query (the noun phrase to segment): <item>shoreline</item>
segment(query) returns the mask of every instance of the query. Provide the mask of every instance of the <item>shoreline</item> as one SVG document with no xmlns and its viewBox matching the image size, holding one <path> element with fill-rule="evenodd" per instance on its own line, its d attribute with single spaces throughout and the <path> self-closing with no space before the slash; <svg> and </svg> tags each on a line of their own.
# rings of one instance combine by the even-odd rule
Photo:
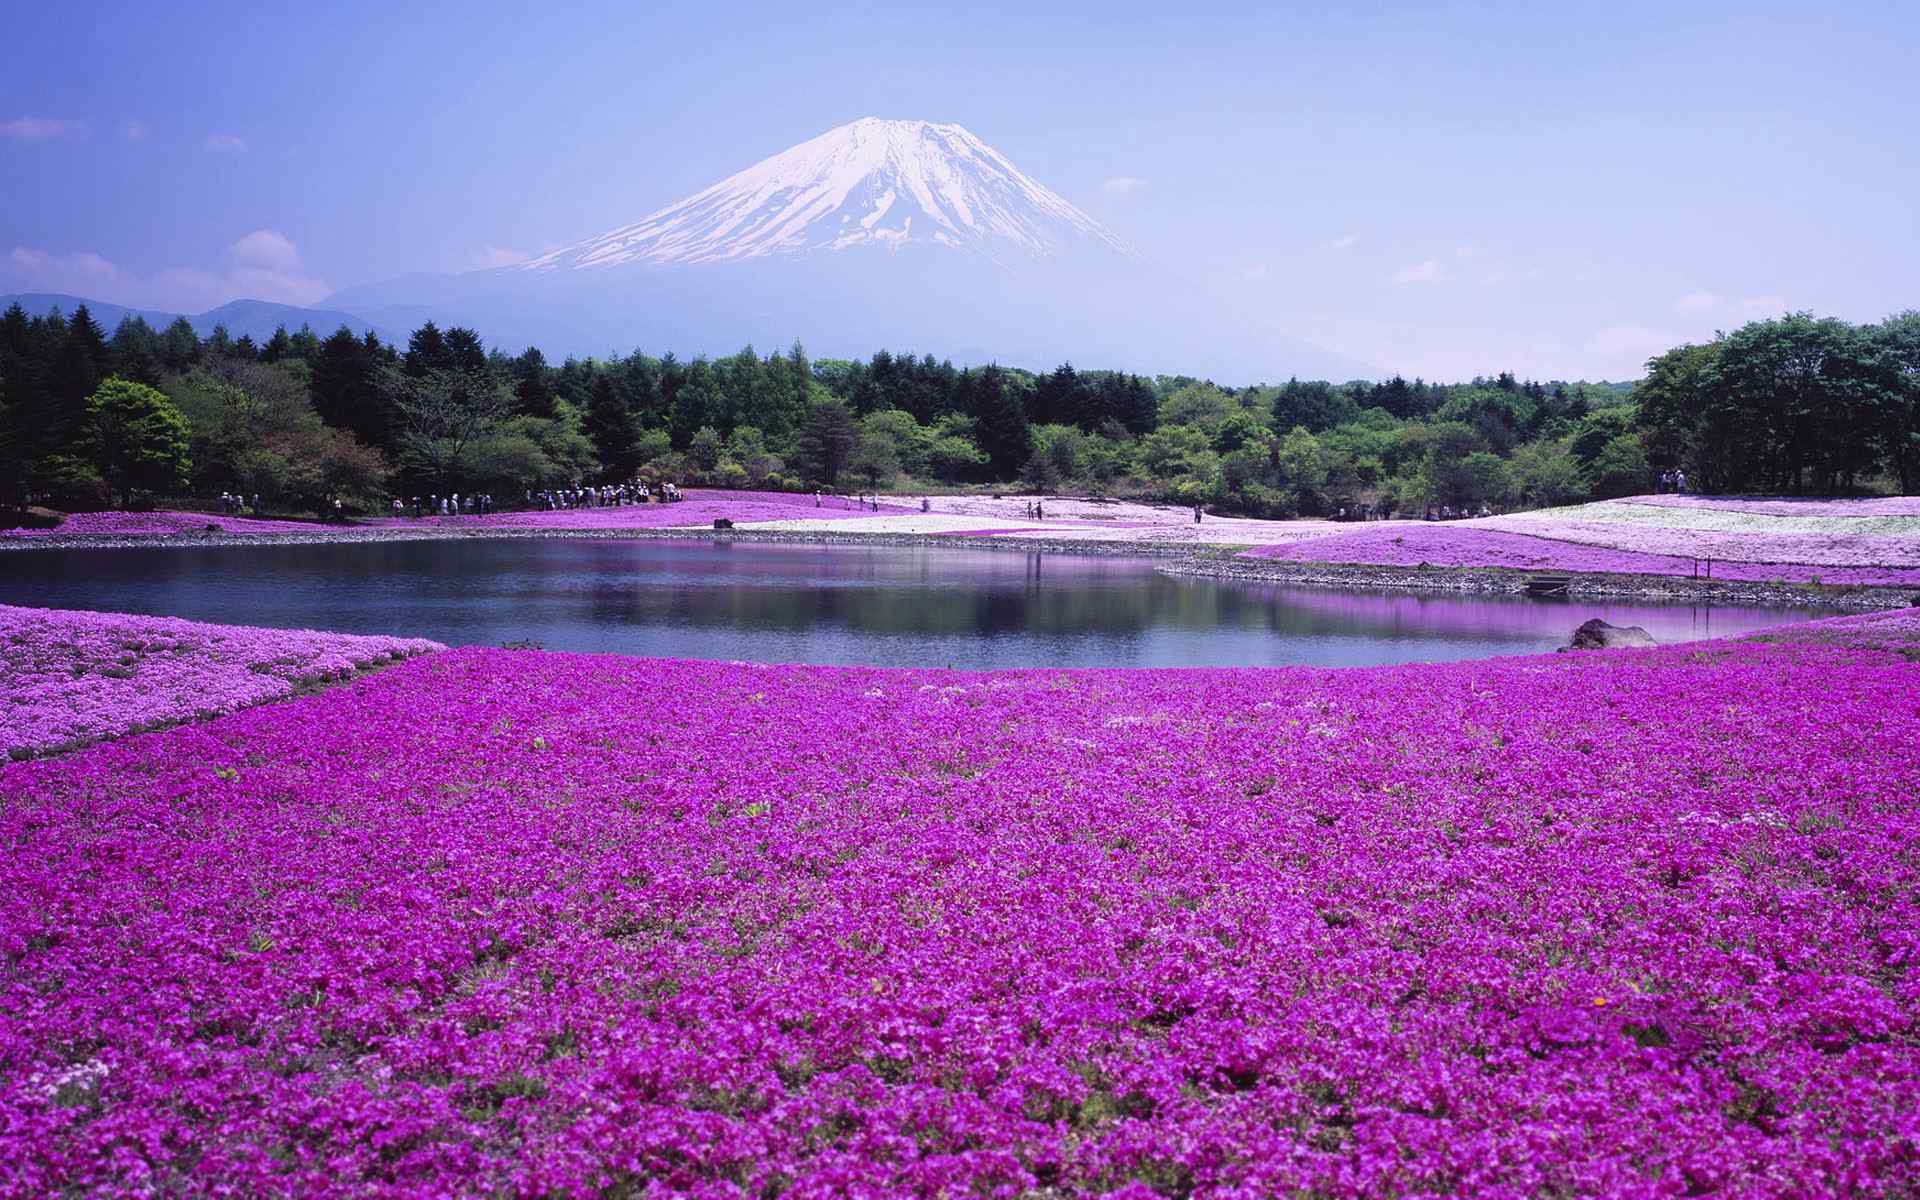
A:
<svg viewBox="0 0 1920 1200">
<path fill-rule="evenodd" d="M 1913 588 L 1889 585 L 1822 585 L 1698 579 L 1678 576 L 1512 571 L 1496 568 L 1432 567 L 1427 568 L 1286 562 L 1235 557 L 1243 547 L 1230 544 L 1199 546 L 1141 541 L 1095 541 L 1041 537 L 969 537 L 938 533 L 865 532 L 852 527 L 846 530 L 568 529 L 493 527 L 474 529 L 400 529 L 326 526 L 313 533 L 257 534 L 199 533 L 118 536 L 91 534 L 0 539 L 0 552 L 31 552 L 36 550 L 228 548 L 462 540 L 618 540 L 965 549 L 1162 560 L 1154 570 L 1170 576 L 1352 590 L 1449 592 L 1470 595 L 1519 595 L 1534 574 L 1568 574 L 1570 597 L 1835 608 L 1858 613 L 1908 607 L 1916 597 Z"/>
<path fill-rule="evenodd" d="M 1862 613 L 1913 607 L 1917 593 L 1910 587 L 1882 585 L 1823 585 L 1699 579 L 1677 576 L 1515 571 L 1498 568 L 1433 567 L 1417 568 L 1347 564 L 1294 563 L 1197 555 L 1185 562 L 1157 567 L 1158 572 L 1169 575 L 1327 588 L 1443 592 L 1474 595 L 1525 595 L 1532 575 L 1560 575 L 1569 578 L 1568 598 L 1638 599 L 1663 602 L 1833 608 Z"/>
</svg>

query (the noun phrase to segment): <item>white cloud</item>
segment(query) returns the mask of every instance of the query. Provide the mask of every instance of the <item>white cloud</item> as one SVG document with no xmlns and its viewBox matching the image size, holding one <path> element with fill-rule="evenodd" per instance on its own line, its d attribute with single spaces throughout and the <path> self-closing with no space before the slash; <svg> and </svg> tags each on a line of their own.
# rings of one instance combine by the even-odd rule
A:
<svg viewBox="0 0 1920 1200">
<path fill-rule="evenodd" d="M 29 247 L 15 246 L 7 257 L 5 272 L 12 279 L 40 290 L 68 293 L 84 292 L 88 287 L 112 283 L 119 278 L 119 273 L 112 263 L 93 251 L 57 255 Z"/>
<path fill-rule="evenodd" d="M 1777 316 L 1786 312 L 1789 306 L 1785 298 L 1774 295 L 1764 295 L 1741 298 L 1738 306 L 1744 314 L 1762 316 Z"/>
<path fill-rule="evenodd" d="M 527 261 L 534 256 L 524 251 L 487 244 L 467 258 L 468 269 L 477 270 L 494 269 L 513 265 Z"/>
<path fill-rule="evenodd" d="M 203 140 L 203 149 L 219 153 L 242 153 L 248 148 L 244 139 L 236 135 L 224 133 L 211 133 Z"/>
<path fill-rule="evenodd" d="M 129 140 L 141 140 L 146 136 L 147 128 L 143 122 L 135 120 L 126 122 L 123 126 L 122 132 L 124 137 Z"/>
<path fill-rule="evenodd" d="M 1258 280 L 1268 278 L 1271 273 L 1268 267 L 1263 265 L 1241 267 L 1240 274 L 1245 278 Z"/>
<path fill-rule="evenodd" d="M 229 266 L 223 281 L 239 292 L 239 298 L 263 299 L 301 305 L 313 304 L 333 290 L 325 281 L 307 275 L 295 244 L 281 232 L 260 228 L 247 234 L 227 248 Z"/>
<path fill-rule="evenodd" d="M 0 277 L 14 286 L 8 289 L 60 292 L 142 307 L 195 313 L 236 299 L 258 299 L 304 306 L 316 303 L 334 290 L 328 282 L 307 273 L 295 244 L 278 231 L 260 229 L 243 236 L 227 248 L 220 268 L 172 267 L 147 275 L 126 271 L 93 251 L 59 254 L 17 245 L 0 264 Z"/>
<path fill-rule="evenodd" d="M 271 270 L 298 271 L 301 265 L 298 252 L 292 241 L 276 230 L 260 229 L 247 234 L 229 247 L 228 254 L 232 261 L 245 267 Z"/>
<path fill-rule="evenodd" d="M 1438 281 L 1446 276 L 1444 266 L 1439 260 L 1430 258 L 1418 264 L 1403 269 L 1395 273 L 1391 278 L 1392 283 L 1399 285 Z"/>
<path fill-rule="evenodd" d="M 42 141 L 81 133 L 84 129 L 83 124 L 77 121 L 63 119 L 22 116 L 0 123 L 0 135 L 19 140 L 30 141 Z"/>
<path fill-rule="evenodd" d="M 1127 176 L 1117 176 L 1106 180 L 1102 185 L 1102 190 L 1111 194 L 1128 194 L 1142 189 L 1148 186 L 1148 180 L 1143 178 Z"/>
<path fill-rule="evenodd" d="M 1349 249 L 1357 245 L 1361 238 L 1356 234 L 1346 234 L 1335 238 L 1327 244 L 1327 248 L 1336 251 Z"/>
<path fill-rule="evenodd" d="M 1462 261 L 1471 261 L 1485 257 L 1487 252 L 1483 248 L 1470 245 L 1463 245 L 1456 248 L 1455 257 Z"/>
<path fill-rule="evenodd" d="M 1686 294 L 1678 299 L 1674 306 L 1677 311 L 1684 313 L 1701 313 L 1710 312 L 1719 305 L 1719 297 L 1711 291 L 1699 290 Z"/>
</svg>

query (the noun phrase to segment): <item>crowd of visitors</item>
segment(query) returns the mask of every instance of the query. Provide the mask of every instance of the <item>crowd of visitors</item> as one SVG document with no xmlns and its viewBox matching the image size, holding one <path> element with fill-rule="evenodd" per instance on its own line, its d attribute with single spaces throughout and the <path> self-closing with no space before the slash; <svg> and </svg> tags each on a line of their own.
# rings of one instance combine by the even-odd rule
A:
<svg viewBox="0 0 1920 1200">
<path fill-rule="evenodd" d="M 550 511 L 611 507 L 658 502 L 675 502 L 683 499 L 678 486 L 670 481 L 651 486 L 639 481 L 628 484 L 524 491 L 523 508 L 527 510 Z M 446 496 L 435 495 L 392 498 L 390 511 L 394 517 L 486 515 L 500 510 L 492 493 L 453 494 Z"/>
<path fill-rule="evenodd" d="M 650 486 L 644 482 L 636 480 L 628 484 L 526 492 L 527 508 L 554 511 L 572 509 L 611 507 L 659 502 L 676 502 L 682 498 L 677 485 L 669 480 Z"/>
<path fill-rule="evenodd" d="M 1663 493 L 1683 494 L 1687 492 L 1687 479 L 1683 470 L 1675 468 L 1662 471 L 1659 477 L 1658 492 Z"/>
<path fill-rule="evenodd" d="M 432 494 L 424 498 L 416 495 L 407 502 L 396 496 L 391 503 L 392 515 L 396 517 L 407 516 L 410 510 L 412 517 L 435 516 L 483 515 L 497 510 L 491 493 L 470 494 L 464 495 L 455 493 L 448 496 Z"/>
<path fill-rule="evenodd" d="M 1493 510 L 1483 502 L 1476 510 L 1468 506 L 1456 507 L 1444 504 L 1436 506 L 1432 505 L 1427 506 L 1424 517 L 1425 521 L 1460 520 L 1489 517 L 1493 515 Z"/>
</svg>

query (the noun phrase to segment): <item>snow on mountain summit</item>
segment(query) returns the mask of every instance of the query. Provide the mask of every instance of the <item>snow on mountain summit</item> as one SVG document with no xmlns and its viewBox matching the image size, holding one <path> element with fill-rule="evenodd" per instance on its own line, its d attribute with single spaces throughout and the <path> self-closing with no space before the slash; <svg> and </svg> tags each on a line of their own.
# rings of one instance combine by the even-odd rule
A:
<svg viewBox="0 0 1920 1200">
<path fill-rule="evenodd" d="M 866 118 L 839 127 L 764 160 L 634 224 L 577 243 L 514 268 L 541 272 L 632 264 L 668 265 L 727 262 L 807 252 L 928 243 L 972 251 L 997 261 L 1050 256 L 1086 243 L 1130 256 L 1133 252 L 1104 226 L 1012 165 L 1006 158 L 959 124 Z"/>
</svg>

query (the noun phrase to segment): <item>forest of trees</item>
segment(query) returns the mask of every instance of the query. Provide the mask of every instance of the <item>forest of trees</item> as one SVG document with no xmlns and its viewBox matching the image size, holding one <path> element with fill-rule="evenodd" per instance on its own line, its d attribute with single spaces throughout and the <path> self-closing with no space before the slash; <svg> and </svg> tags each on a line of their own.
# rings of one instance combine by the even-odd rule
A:
<svg viewBox="0 0 1920 1200">
<path fill-rule="evenodd" d="M 1522 381 L 1507 373 L 1451 385 L 1401 379 L 1225 387 L 1200 379 L 1061 367 L 1043 374 L 880 352 L 867 361 L 809 360 L 800 346 L 764 357 L 752 348 L 718 359 L 633 354 L 550 364 L 536 348 L 512 357 L 487 349 L 476 330 L 422 325 L 402 348 L 343 328 L 324 338 L 305 328 L 258 344 L 218 329 L 203 339 L 183 319 L 162 330 L 131 317 L 109 335 L 86 310 L 29 317 L 17 304 L 0 317 L 0 506 L 78 509 L 258 493 L 274 511 L 325 511 L 337 497 L 353 510 L 379 509 L 390 495 L 491 492 L 509 506 L 526 491 L 642 478 L 731 487 L 864 489 L 983 485 L 1159 498 L 1259 516 L 1321 515 L 1361 505 L 1416 512 L 1428 505 L 1527 507 L 1646 492 L 1661 469 L 1682 467 L 1700 490 L 1830 493 L 1920 486 L 1920 313 L 1863 326 L 1801 314 L 1762 322 L 1657 357 L 1636 385 Z"/>
</svg>

